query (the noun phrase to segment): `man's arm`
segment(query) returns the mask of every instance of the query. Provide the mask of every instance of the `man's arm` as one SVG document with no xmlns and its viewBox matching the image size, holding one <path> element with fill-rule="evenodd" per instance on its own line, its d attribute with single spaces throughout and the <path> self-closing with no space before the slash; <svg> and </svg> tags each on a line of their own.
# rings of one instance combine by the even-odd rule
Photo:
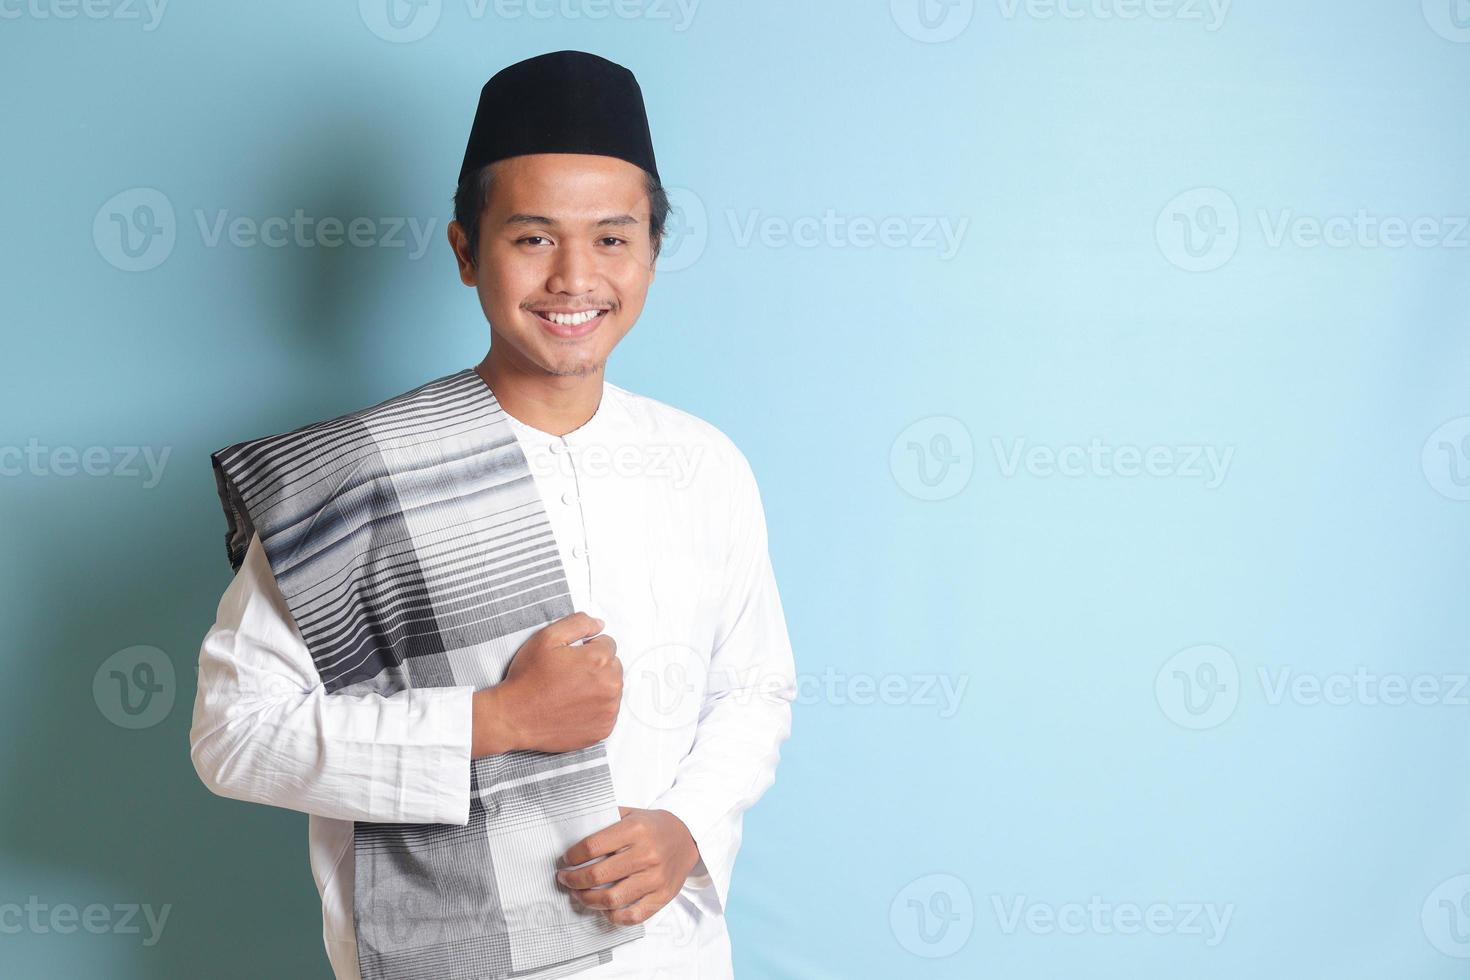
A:
<svg viewBox="0 0 1470 980">
<path fill-rule="evenodd" d="M 774 782 L 780 746 L 790 735 L 792 702 L 797 694 L 794 660 L 768 549 L 766 523 L 757 484 L 747 460 L 736 449 L 730 520 L 731 538 L 728 587 L 724 595 L 693 747 L 677 768 L 674 785 L 648 806 L 670 811 L 686 825 L 702 857 L 685 887 L 714 914 L 724 912 L 734 861 L 741 842 L 743 815 Z"/>
<path fill-rule="evenodd" d="M 242 565 L 220 601 L 216 621 L 201 645 L 198 685 L 191 731 L 191 759 L 203 783 L 217 795 L 292 809 L 324 817 L 388 823 L 467 824 L 472 740 L 487 753 L 501 738 L 472 687 L 420 688 L 392 695 L 328 696 L 256 536 L 252 539 Z M 476 704 L 482 709 L 476 726 Z"/>
</svg>

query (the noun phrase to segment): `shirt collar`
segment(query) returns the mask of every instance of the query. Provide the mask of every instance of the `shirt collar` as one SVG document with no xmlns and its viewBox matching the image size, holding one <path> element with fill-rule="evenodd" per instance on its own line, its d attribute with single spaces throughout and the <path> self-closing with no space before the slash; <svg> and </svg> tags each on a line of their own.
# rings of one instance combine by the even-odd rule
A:
<svg viewBox="0 0 1470 980">
<path fill-rule="evenodd" d="M 615 426 L 615 416 L 618 410 L 615 404 L 617 393 L 616 387 L 604 381 L 599 405 L 592 416 L 580 426 L 560 437 L 531 426 L 506 412 L 506 416 L 519 440 L 540 444 L 548 444 L 560 441 L 573 446 L 584 445 L 606 439 Z"/>
</svg>

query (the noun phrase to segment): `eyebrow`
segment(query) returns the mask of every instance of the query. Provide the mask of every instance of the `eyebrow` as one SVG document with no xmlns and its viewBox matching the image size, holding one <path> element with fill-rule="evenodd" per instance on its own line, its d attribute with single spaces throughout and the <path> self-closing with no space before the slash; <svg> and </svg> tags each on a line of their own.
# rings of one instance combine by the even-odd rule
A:
<svg viewBox="0 0 1470 980">
<path fill-rule="evenodd" d="M 545 216 L 522 213 L 516 213 L 509 216 L 506 221 L 506 225 L 536 225 L 557 226 L 558 222 Z M 602 218 L 595 223 L 595 227 L 634 225 L 641 223 L 639 219 L 629 214 L 621 214 Z"/>
</svg>

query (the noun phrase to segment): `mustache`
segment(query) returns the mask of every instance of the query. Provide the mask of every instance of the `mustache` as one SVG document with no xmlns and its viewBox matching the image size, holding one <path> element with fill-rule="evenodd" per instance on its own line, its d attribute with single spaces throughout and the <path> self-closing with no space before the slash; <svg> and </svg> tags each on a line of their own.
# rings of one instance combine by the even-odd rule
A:
<svg viewBox="0 0 1470 980">
<path fill-rule="evenodd" d="M 565 311 L 569 310 L 574 313 L 595 310 L 617 311 L 619 304 L 613 301 L 569 302 L 562 302 L 544 302 L 523 304 L 522 308 L 530 312 Z"/>
</svg>

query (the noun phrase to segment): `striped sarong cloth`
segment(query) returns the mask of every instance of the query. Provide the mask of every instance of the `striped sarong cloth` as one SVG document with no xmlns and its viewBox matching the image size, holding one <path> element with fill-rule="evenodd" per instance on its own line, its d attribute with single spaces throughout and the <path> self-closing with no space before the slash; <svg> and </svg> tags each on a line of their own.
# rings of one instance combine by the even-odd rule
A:
<svg viewBox="0 0 1470 980">
<path fill-rule="evenodd" d="M 253 533 L 259 532 L 269 563 L 330 696 L 393 695 L 416 688 L 496 685 L 521 644 L 544 625 L 574 612 L 560 554 L 524 455 L 494 394 L 473 369 L 464 369 L 362 410 L 288 432 L 234 444 L 211 455 L 228 527 L 226 541 L 231 567 L 239 569 Z M 562 977 L 611 960 L 613 948 L 643 936 L 644 925 L 615 925 L 602 912 L 584 909 L 555 879 L 556 861 L 572 844 L 620 819 L 603 743 L 565 753 L 517 751 L 472 760 L 467 826 L 356 823 L 354 919 L 363 980 L 476 980 Z"/>
</svg>

